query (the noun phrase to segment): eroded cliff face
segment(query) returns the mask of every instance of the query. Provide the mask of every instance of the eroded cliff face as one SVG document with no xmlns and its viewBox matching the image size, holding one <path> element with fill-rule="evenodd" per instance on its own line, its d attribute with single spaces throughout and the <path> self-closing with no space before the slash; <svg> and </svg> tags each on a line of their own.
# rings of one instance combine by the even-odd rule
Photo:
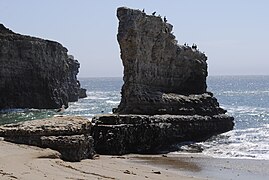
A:
<svg viewBox="0 0 269 180">
<path fill-rule="evenodd" d="M 117 15 L 119 22 L 118 33 L 117 37 L 121 51 L 121 57 L 124 68 L 124 85 L 122 89 L 122 100 L 117 112 L 122 113 L 151 114 L 159 114 L 158 111 L 170 111 L 159 106 L 161 104 L 165 105 L 168 100 L 170 104 L 178 100 L 177 94 L 181 95 L 202 94 L 206 92 L 207 62 L 206 64 L 207 57 L 199 51 L 188 46 L 178 45 L 175 37 L 172 32 L 172 25 L 163 21 L 162 18 L 146 14 L 140 11 L 126 8 L 118 8 Z M 156 103 L 159 107 L 151 112 L 149 110 Z M 165 95 L 171 93 L 175 95 L 167 95 Z M 180 112 L 174 112 L 179 115 Z M 209 103 L 217 103 L 213 101 Z M 146 111 L 143 110 L 146 106 Z"/>
<path fill-rule="evenodd" d="M 57 42 L 42 39 L 18 34 L 4 27 L 4 25 L 0 24 L 0 103 L 0 109 L 5 108 L 58 108 L 63 104 L 68 107 L 68 101 L 77 101 L 79 96 L 79 84 L 76 75 L 78 74 L 79 62 L 67 54 L 67 49 Z"/>
</svg>

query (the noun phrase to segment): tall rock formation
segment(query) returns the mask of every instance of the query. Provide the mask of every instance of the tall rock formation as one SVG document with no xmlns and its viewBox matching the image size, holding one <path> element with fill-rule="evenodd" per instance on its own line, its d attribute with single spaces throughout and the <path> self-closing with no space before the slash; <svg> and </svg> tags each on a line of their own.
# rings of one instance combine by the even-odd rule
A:
<svg viewBox="0 0 269 180">
<path fill-rule="evenodd" d="M 158 151 L 162 147 L 167 148 L 170 144 L 186 141 L 199 141 L 204 140 L 214 135 L 228 131 L 233 128 L 233 118 L 225 114 L 226 110 L 220 108 L 216 98 L 213 97 L 213 94 L 207 91 L 206 79 L 207 75 L 207 57 L 194 46 L 178 45 L 172 30 L 173 26 L 160 18 L 137 10 L 122 7 L 117 9 L 117 16 L 119 20 L 118 34 L 117 37 L 121 51 L 121 57 L 124 68 L 124 84 L 122 88 L 122 98 L 118 108 L 113 109 L 114 115 L 109 115 L 97 116 L 92 119 L 95 124 L 93 134 L 95 141 L 95 148 L 98 153 L 109 154 L 122 154 L 131 152 L 148 153 Z"/>
<path fill-rule="evenodd" d="M 0 103 L 0 109 L 7 108 L 58 108 L 63 104 L 68 107 L 68 102 L 78 100 L 80 86 L 76 76 L 80 65 L 79 62 L 67 54 L 67 49 L 57 42 L 42 39 L 18 34 L 4 27 L 4 25 L 0 23 Z"/>
<path fill-rule="evenodd" d="M 122 99 L 119 107 L 117 113 L 154 114 L 182 114 L 182 108 L 186 110 L 186 105 L 179 100 L 189 97 L 181 95 L 199 94 L 200 95 L 206 92 L 207 62 L 206 64 L 207 57 L 199 51 L 187 46 L 179 46 L 172 32 L 172 25 L 163 21 L 161 17 L 151 16 L 145 14 L 140 11 L 123 8 L 119 8 L 117 14 L 119 21 L 119 25 L 117 38 L 121 49 L 121 56 L 124 67 L 124 85 L 122 88 Z M 209 98 L 201 99 L 209 104 L 215 103 Z M 189 107 L 194 108 L 191 103 L 187 102 Z M 210 106 L 215 107 L 214 104 Z"/>
</svg>

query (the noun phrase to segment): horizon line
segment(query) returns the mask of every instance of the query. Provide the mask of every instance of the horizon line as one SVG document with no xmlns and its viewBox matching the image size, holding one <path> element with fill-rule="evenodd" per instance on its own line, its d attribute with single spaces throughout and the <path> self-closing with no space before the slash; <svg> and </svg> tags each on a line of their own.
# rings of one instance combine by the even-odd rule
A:
<svg viewBox="0 0 269 180">
<path fill-rule="evenodd" d="M 219 76 L 269 76 L 269 74 L 251 74 L 253 75 L 249 74 L 234 74 L 236 75 L 230 74 L 232 75 L 226 74 L 228 75 L 209 75 L 206 77 L 211 77 L 216 76 L 214 77 Z M 79 79 L 80 78 L 123 78 L 123 76 L 80 76 L 82 77 L 78 76 L 77 78 Z"/>
</svg>

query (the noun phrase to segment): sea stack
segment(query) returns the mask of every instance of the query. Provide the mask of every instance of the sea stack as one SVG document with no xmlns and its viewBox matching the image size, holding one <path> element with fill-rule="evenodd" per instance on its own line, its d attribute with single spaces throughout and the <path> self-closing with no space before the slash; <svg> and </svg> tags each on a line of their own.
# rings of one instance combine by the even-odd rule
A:
<svg viewBox="0 0 269 180">
<path fill-rule="evenodd" d="M 9 108 L 43 108 L 50 109 L 59 108 L 63 105 L 68 106 L 68 102 L 77 101 L 79 97 L 79 93 L 80 85 L 77 79 L 78 70 L 80 66 L 79 62 L 71 56 L 67 54 L 68 50 L 59 43 L 52 41 L 18 34 L 8 29 L 2 24 L 0 24 L 0 103 L 0 109 Z"/>
<path fill-rule="evenodd" d="M 207 91 L 206 76 L 207 78 L 207 59 L 206 55 L 198 50 L 184 45 L 178 45 L 175 37 L 172 32 L 173 26 L 160 18 L 152 15 L 147 15 L 139 10 L 130 9 L 125 7 L 121 7 L 117 9 L 117 16 L 119 20 L 117 39 L 119 43 L 121 52 L 121 57 L 124 68 L 124 84 L 121 91 L 122 97 L 118 108 L 113 109 L 114 114 L 110 115 L 102 115 L 92 118 L 95 125 L 93 128 L 93 135 L 95 142 L 95 148 L 98 154 L 153 153 L 164 149 L 168 150 L 171 145 L 185 141 L 202 141 L 212 136 L 229 131 L 233 128 L 233 117 L 226 114 L 226 110 L 220 108 L 217 100 L 212 93 Z"/>
</svg>

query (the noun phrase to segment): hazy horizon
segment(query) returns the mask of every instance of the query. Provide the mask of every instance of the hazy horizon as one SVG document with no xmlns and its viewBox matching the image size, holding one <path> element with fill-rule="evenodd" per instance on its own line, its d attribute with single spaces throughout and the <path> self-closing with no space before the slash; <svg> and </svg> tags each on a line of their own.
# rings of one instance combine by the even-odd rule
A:
<svg viewBox="0 0 269 180">
<path fill-rule="evenodd" d="M 269 76 L 268 74 L 266 75 L 208 75 L 207 78 L 210 77 L 224 77 L 222 76 L 229 77 L 258 77 L 258 76 L 262 77 Z M 122 76 L 90 76 L 86 77 L 78 76 L 78 79 L 82 79 L 93 78 L 123 78 L 123 74 Z"/>
<path fill-rule="evenodd" d="M 196 43 L 199 49 L 208 56 L 208 71 L 210 76 L 219 75 L 269 75 L 268 67 L 269 63 L 267 59 L 269 48 L 267 44 L 269 41 L 269 23 L 267 19 L 269 16 L 269 1 L 263 0 L 258 1 L 242 0 L 234 1 L 230 0 L 219 2 L 211 0 L 200 1 L 196 0 L 190 1 L 176 0 L 172 0 L 168 2 L 162 1 L 156 1 L 152 2 L 139 0 L 135 1 L 91 1 L 83 0 L 79 1 L 63 0 L 54 1 L 50 0 L 44 1 L 38 1 L 30 0 L 20 1 L 10 0 L 1 2 L 0 10 L 1 14 L 0 18 L 0 22 L 13 31 L 22 34 L 34 36 L 59 42 L 69 50 L 69 54 L 72 54 L 79 61 L 81 65 L 79 77 L 123 77 L 123 69 L 120 57 L 120 49 L 116 38 L 118 25 L 118 21 L 116 15 L 116 8 L 123 6 L 141 10 L 145 8 L 146 13 L 150 15 L 153 11 L 157 11 L 156 15 L 166 16 L 169 22 L 174 26 L 173 31 L 180 45 L 186 43 L 190 44 Z"/>
</svg>

